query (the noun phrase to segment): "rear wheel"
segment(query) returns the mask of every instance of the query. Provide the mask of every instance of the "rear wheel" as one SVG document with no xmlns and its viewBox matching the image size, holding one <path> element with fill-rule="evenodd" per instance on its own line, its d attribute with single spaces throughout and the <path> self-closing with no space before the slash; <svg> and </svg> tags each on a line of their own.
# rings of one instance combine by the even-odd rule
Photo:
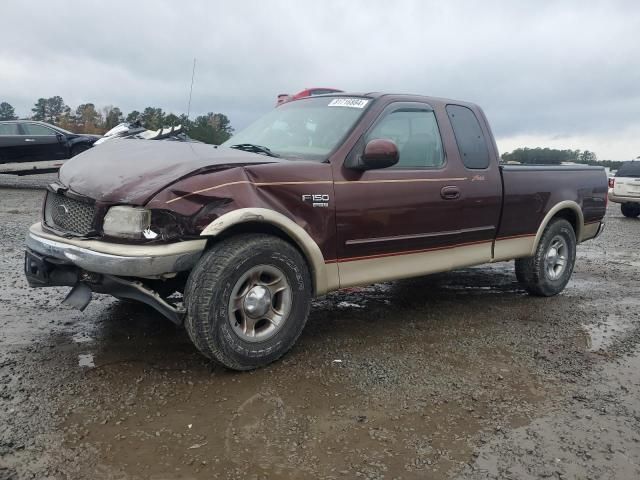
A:
<svg viewBox="0 0 640 480">
<path fill-rule="evenodd" d="M 624 203 L 622 204 L 621 205 L 621 211 L 622 213 L 625 217 L 634 218 L 638 217 L 640 214 L 640 203 Z"/>
<path fill-rule="evenodd" d="M 300 252 L 290 244 L 278 238 L 260 234 L 253 234 L 234 237 L 224 240 L 205 253 L 189 276 L 185 291 L 185 304 L 187 308 L 185 327 L 192 341 L 204 355 L 233 370 L 248 370 L 264 366 L 278 359 L 292 347 L 303 330 L 309 312 L 312 288 L 308 267 Z"/>
<path fill-rule="evenodd" d="M 570 223 L 563 219 L 555 219 L 548 224 L 540 240 L 535 253 L 532 257 L 517 259 L 515 263 L 516 276 L 518 280 L 530 294 L 538 296 L 552 296 L 558 294 L 564 289 L 570 278 L 574 267 L 576 251 L 576 239 L 574 230 Z"/>
</svg>

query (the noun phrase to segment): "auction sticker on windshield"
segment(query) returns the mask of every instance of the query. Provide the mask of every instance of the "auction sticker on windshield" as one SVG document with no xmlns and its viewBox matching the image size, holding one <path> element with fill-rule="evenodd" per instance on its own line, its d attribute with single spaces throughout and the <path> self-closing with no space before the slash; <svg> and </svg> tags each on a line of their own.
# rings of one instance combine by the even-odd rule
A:
<svg viewBox="0 0 640 480">
<path fill-rule="evenodd" d="M 358 98 L 337 98 L 330 101 L 328 105 L 330 107 L 344 107 L 357 108 L 361 109 L 365 107 L 369 100 Z"/>
</svg>

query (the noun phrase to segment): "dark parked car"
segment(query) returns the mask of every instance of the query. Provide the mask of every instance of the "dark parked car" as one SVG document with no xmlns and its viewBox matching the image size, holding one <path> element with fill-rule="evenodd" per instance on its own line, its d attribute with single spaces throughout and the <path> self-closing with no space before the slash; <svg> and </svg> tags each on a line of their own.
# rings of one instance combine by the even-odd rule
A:
<svg viewBox="0 0 640 480">
<path fill-rule="evenodd" d="M 306 322 L 312 298 L 337 289 L 429 274 L 480 264 L 515 259 L 515 274 L 525 290 L 536 296 L 554 296 L 563 290 L 572 275 L 578 245 L 602 232 L 608 182 L 603 168 L 584 166 L 499 166 L 499 154 L 484 112 L 475 104 L 420 96 L 374 94 L 334 95 L 302 98 L 279 106 L 219 147 L 193 143 L 112 140 L 64 164 L 57 182 L 49 185 L 41 222 L 29 228 L 24 272 L 33 287 L 73 286 L 66 302 L 82 309 L 91 301 L 91 291 L 147 302 L 177 324 L 183 324 L 197 348 L 205 355 L 233 369 L 243 370 L 262 366 L 279 358 L 296 342 Z M 175 300 L 175 291 L 185 293 L 181 302 Z M 547 301 L 538 308 L 554 308 Z"/>
<path fill-rule="evenodd" d="M 0 121 L 0 171 L 15 173 L 21 173 L 36 169 L 57 169 L 61 164 L 57 161 L 70 158 L 92 147 L 99 136 L 83 134 L 76 134 L 47 123 L 27 120 L 18 120 L 14 121 Z"/>
</svg>

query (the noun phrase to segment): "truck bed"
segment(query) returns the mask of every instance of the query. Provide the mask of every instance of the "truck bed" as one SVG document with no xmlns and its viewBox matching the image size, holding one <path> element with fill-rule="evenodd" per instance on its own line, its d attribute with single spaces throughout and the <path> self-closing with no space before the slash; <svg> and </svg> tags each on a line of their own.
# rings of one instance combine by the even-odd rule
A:
<svg viewBox="0 0 640 480">
<path fill-rule="evenodd" d="M 500 259 L 522 254 L 532 247 L 536 236 L 544 219 L 552 209 L 556 209 L 570 202 L 579 205 L 582 213 L 567 214 L 568 220 L 575 225 L 578 242 L 595 235 L 596 227 L 605 213 L 607 198 L 606 173 L 603 167 L 580 165 L 501 165 L 500 169 L 503 186 L 503 207 L 496 240 L 495 258 Z"/>
</svg>

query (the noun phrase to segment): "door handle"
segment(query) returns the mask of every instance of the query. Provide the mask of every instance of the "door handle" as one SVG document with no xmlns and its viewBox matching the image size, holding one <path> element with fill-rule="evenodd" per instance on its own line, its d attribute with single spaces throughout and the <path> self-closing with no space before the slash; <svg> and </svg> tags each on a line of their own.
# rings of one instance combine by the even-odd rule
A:
<svg viewBox="0 0 640 480">
<path fill-rule="evenodd" d="M 446 186 L 441 189 L 441 190 L 440 194 L 443 199 L 448 200 L 454 200 L 460 198 L 460 190 L 455 186 Z"/>
<path fill-rule="evenodd" d="M 37 140 L 35 139 L 31 138 L 27 138 L 23 141 L 28 142 L 34 142 Z"/>
</svg>

